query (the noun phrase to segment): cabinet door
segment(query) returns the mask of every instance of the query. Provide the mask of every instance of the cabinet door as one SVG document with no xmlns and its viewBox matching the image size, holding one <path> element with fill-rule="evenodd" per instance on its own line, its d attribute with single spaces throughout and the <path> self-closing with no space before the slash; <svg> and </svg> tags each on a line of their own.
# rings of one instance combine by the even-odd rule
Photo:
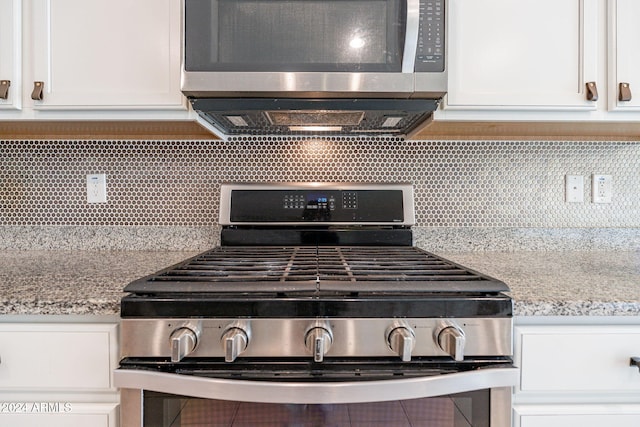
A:
<svg viewBox="0 0 640 427">
<path fill-rule="evenodd" d="M 640 415 L 617 415 L 613 414 L 605 415 L 577 415 L 551 415 L 529 416 L 524 416 L 520 418 L 520 427 L 567 427 L 571 426 L 582 427 L 601 427 L 605 426 L 626 427 L 637 427 L 640 423 Z"/>
<path fill-rule="evenodd" d="M 609 87 L 610 95 L 609 109 L 614 110 L 640 110 L 640 51 L 637 46 L 640 39 L 640 27 L 637 23 L 640 19 L 640 2 L 636 0 L 610 0 L 609 5 L 609 44 L 608 48 L 609 60 Z M 629 84 L 628 88 L 631 94 L 631 101 L 620 100 L 621 89 L 620 84 Z"/>
<path fill-rule="evenodd" d="M 35 109 L 57 108 L 62 109 L 183 109 L 183 98 L 180 92 L 180 2 L 172 0 L 32 0 L 32 20 L 29 24 L 34 46 L 32 54 L 33 80 L 44 82 L 43 100 L 34 102 Z"/>
<path fill-rule="evenodd" d="M 578 404 L 560 405 L 556 403 L 548 405 L 514 405 L 514 427 L 601 427 L 605 426 L 616 427 L 637 427 L 640 423 L 640 406 L 633 404 Z"/>
<path fill-rule="evenodd" d="M 0 390 L 5 391 L 54 390 L 58 391 L 89 390 L 107 390 L 112 388 L 112 372 L 117 363 L 116 334 L 117 325 L 103 324 L 0 324 Z"/>
<path fill-rule="evenodd" d="M 597 81 L 597 25 L 598 21 L 597 0 L 449 0 L 448 55 L 449 78 L 447 107 L 460 109 L 587 110 L 597 109 L 596 103 L 587 99 L 586 82 Z"/>
<path fill-rule="evenodd" d="M 630 365 L 631 357 L 640 357 L 640 326 L 577 326 L 575 327 L 526 327 L 516 328 L 517 340 L 516 362 L 521 369 L 520 391 L 547 394 L 553 392 L 640 393 L 640 375 L 637 367 Z"/>
<path fill-rule="evenodd" d="M 62 402 L 2 402 L 0 409 L 0 426 L 25 427 L 117 427 L 117 404 L 93 404 Z"/>
<path fill-rule="evenodd" d="M 21 105 L 21 70 L 20 66 L 21 62 L 21 4 L 20 0 L 0 0 L 0 80 L 9 81 L 6 99 L 4 97 L 0 98 L 0 109 L 19 109 Z M 0 92 L 4 90 L 3 85 L 0 85 Z"/>
</svg>

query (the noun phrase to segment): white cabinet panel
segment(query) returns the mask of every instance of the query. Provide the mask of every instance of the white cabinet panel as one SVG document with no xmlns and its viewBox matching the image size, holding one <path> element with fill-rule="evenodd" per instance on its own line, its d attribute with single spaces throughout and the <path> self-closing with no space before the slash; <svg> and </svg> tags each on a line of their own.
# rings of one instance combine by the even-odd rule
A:
<svg viewBox="0 0 640 427">
<path fill-rule="evenodd" d="M 602 427 L 606 426 L 617 427 L 637 427 L 640 423 L 640 415 L 621 415 L 609 414 L 607 415 L 552 415 L 530 416 L 523 416 L 520 421 L 520 427 Z"/>
<path fill-rule="evenodd" d="M 4 426 L 19 427 L 40 427 L 44 426 L 51 427 L 117 427 L 117 405 L 113 404 L 69 404 L 64 408 L 69 412 L 61 413 L 14 413 L 0 412 L 0 425 Z M 11 403 L 5 403 L 8 409 Z"/>
<path fill-rule="evenodd" d="M 109 427 L 109 422 L 107 417 L 103 415 L 63 415 L 41 414 L 37 415 L 33 414 L 0 414 L 0 425 L 16 427 L 41 427 L 45 426 L 50 427 Z"/>
<path fill-rule="evenodd" d="M 597 27 L 598 19 L 597 0 L 450 0 L 449 7 L 448 58 L 449 80 L 447 107 L 452 108 L 528 110 L 545 109 L 587 110 L 596 109 L 596 103 L 586 99 L 586 82 L 597 81 Z"/>
<path fill-rule="evenodd" d="M 53 108 L 68 109 L 176 109 L 183 108 L 183 98 L 180 92 L 180 2 L 173 0 L 32 0 L 32 19 L 30 31 L 33 37 L 33 80 L 44 82 L 43 101 L 35 101 L 34 108 L 41 109 Z"/>
<path fill-rule="evenodd" d="M 585 327 L 575 330 L 560 329 L 554 332 L 542 333 L 525 333 L 521 339 L 521 391 L 573 391 L 577 392 L 598 391 L 620 392 L 625 391 L 640 391 L 640 375 L 637 367 L 630 366 L 630 357 L 640 355 L 640 328 L 618 328 L 609 330 L 597 327 Z"/>
<path fill-rule="evenodd" d="M 85 389 L 111 389 L 111 378 L 115 363 L 116 349 L 115 325 L 43 325 L 39 324 L 33 325 L 0 324 L 0 390 L 62 390 Z"/>
<path fill-rule="evenodd" d="M 614 110 L 640 110 L 640 50 L 637 43 L 640 39 L 640 27 L 638 23 L 640 19 L 640 2 L 636 0 L 609 0 L 609 66 L 610 82 L 609 86 L 610 96 L 610 102 L 609 109 Z M 621 101 L 619 97 L 620 83 L 629 83 L 632 96 L 630 101 Z"/>
<path fill-rule="evenodd" d="M 0 97 L 0 109 L 19 109 L 21 105 L 21 23 L 22 16 L 20 0 L 0 0 L 0 80 L 6 80 L 10 82 L 6 100 Z"/>
<path fill-rule="evenodd" d="M 640 406 L 633 404 L 575 404 L 569 405 L 514 405 L 514 427 L 637 427 L 640 423 Z"/>
</svg>

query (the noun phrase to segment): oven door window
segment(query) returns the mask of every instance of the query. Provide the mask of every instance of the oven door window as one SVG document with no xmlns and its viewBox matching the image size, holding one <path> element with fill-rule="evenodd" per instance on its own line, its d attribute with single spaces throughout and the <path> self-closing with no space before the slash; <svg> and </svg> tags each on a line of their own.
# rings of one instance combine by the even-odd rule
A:
<svg viewBox="0 0 640 427">
<path fill-rule="evenodd" d="M 187 0 L 185 4 L 185 71 L 297 72 L 401 72 L 406 30 L 406 0 Z"/>
<path fill-rule="evenodd" d="M 317 427 L 375 427 L 490 427 L 490 390 L 480 390 L 447 396 L 384 402 L 337 404 L 292 404 L 254 403 L 184 397 L 154 392 L 144 392 L 144 426 L 153 427 L 207 426 L 246 427 Z"/>
</svg>

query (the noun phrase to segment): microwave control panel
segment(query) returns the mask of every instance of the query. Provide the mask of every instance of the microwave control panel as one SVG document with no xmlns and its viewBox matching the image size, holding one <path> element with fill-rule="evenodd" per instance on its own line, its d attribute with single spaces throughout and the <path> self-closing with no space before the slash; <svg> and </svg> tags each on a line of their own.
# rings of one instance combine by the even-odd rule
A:
<svg viewBox="0 0 640 427">
<path fill-rule="evenodd" d="M 440 72 L 444 71 L 445 45 L 445 0 L 420 0 L 420 19 L 417 48 L 416 53 L 415 72 Z"/>
</svg>

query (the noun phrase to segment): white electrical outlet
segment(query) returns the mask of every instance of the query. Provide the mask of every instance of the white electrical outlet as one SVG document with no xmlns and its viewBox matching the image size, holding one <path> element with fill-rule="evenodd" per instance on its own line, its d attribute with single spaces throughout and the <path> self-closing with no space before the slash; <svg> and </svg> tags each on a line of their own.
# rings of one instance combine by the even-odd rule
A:
<svg viewBox="0 0 640 427">
<path fill-rule="evenodd" d="M 577 175 L 565 175 L 565 201 L 568 203 L 584 203 L 584 177 Z"/>
<path fill-rule="evenodd" d="M 87 176 L 87 203 L 107 203 L 106 182 L 106 174 L 91 174 Z"/>
<path fill-rule="evenodd" d="M 594 174 L 592 177 L 592 199 L 593 203 L 612 203 L 613 188 L 612 187 L 612 175 L 598 175 Z"/>
</svg>

